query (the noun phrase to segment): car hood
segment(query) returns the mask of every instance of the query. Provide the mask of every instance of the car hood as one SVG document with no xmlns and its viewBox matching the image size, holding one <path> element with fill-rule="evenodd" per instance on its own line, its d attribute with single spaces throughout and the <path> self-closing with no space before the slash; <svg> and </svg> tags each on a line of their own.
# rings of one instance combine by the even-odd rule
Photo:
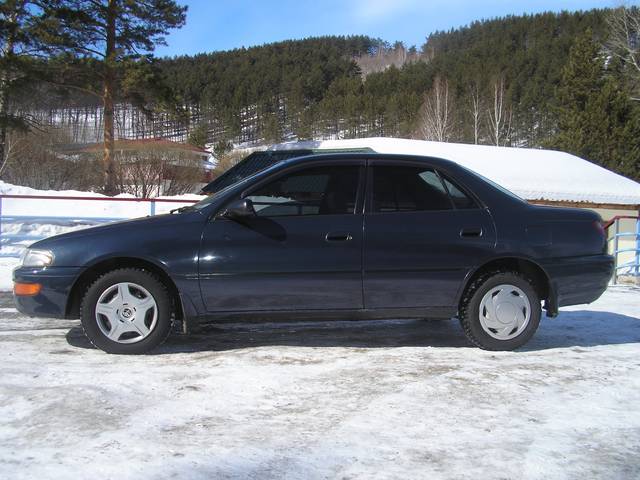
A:
<svg viewBox="0 0 640 480">
<path fill-rule="evenodd" d="M 197 251 L 205 215 L 197 211 L 175 214 L 167 214 L 113 223 L 54 236 L 35 243 L 30 247 L 53 251 L 54 257 L 54 266 L 63 267 L 77 267 L 87 265 L 100 260 L 116 256 L 156 259 L 160 262 L 177 252 L 189 252 L 181 255 L 193 258 Z"/>
<path fill-rule="evenodd" d="M 34 243 L 31 247 L 36 248 L 46 248 L 50 245 L 62 241 L 107 235 L 112 236 L 127 233 L 134 231 L 145 231 L 152 228 L 165 226 L 166 224 L 177 225 L 187 220 L 193 215 L 200 215 L 198 211 L 179 214 L 164 214 L 114 222 L 56 235 Z"/>
</svg>

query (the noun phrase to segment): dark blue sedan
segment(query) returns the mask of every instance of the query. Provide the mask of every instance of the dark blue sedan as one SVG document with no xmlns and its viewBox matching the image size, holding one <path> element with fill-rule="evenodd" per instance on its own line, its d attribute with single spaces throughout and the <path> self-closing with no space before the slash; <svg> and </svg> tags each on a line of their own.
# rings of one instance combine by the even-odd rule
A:
<svg viewBox="0 0 640 480">
<path fill-rule="evenodd" d="M 237 182 L 198 203 L 169 214 L 106 225 L 56 236 L 33 244 L 14 273 L 16 303 L 20 312 L 39 317 L 80 318 L 87 336 L 99 348 L 111 353 L 144 353 L 164 342 L 176 321 L 186 333 L 204 324 L 224 321 L 401 318 L 450 318 L 457 315 L 471 343 L 488 350 L 513 350 L 528 341 L 538 327 L 543 302 L 548 316 L 556 316 L 560 306 L 593 302 L 603 293 L 612 274 L 613 260 L 608 254 L 600 217 L 593 211 L 533 206 L 460 165 L 440 158 L 361 154 L 314 155 L 286 160 Z"/>
</svg>

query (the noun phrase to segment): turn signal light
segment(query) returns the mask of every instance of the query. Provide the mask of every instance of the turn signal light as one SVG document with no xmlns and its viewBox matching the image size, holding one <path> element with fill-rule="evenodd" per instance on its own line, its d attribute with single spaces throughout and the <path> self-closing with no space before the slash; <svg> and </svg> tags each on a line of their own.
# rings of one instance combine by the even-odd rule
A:
<svg viewBox="0 0 640 480">
<path fill-rule="evenodd" d="M 36 283 L 19 283 L 15 282 L 14 285 L 14 294 L 18 296 L 33 296 L 38 294 L 41 290 L 41 285 Z"/>
</svg>

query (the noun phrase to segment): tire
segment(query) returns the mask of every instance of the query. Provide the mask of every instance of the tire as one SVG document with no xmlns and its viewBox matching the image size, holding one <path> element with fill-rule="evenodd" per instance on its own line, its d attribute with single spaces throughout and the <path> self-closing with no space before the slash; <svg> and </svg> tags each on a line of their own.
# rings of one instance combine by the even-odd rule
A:
<svg viewBox="0 0 640 480">
<path fill-rule="evenodd" d="M 117 354 L 143 354 L 161 345 L 169 335 L 172 325 L 172 300 L 165 285 L 154 275 L 146 270 L 126 268 L 111 271 L 101 276 L 88 287 L 81 304 L 81 321 L 85 334 L 94 346 L 108 353 Z"/>
<path fill-rule="evenodd" d="M 481 276 L 470 284 L 463 296 L 459 311 L 459 319 L 466 336 L 471 343 L 480 348 L 493 351 L 508 351 L 516 349 L 528 342 L 538 328 L 541 316 L 541 301 L 531 281 L 519 272 L 507 271 L 496 271 Z"/>
</svg>

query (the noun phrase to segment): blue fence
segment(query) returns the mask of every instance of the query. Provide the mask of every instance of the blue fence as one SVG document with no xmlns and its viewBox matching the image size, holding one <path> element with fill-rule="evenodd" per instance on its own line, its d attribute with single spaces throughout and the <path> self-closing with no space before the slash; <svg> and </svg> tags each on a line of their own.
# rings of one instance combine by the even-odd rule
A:
<svg viewBox="0 0 640 480">
<path fill-rule="evenodd" d="M 611 251 L 615 261 L 614 273 L 612 283 L 616 284 L 620 275 L 640 277 L 640 217 L 621 216 L 613 218 L 606 228 L 613 228 L 613 233 L 608 237 L 608 242 L 613 244 Z M 621 221 L 631 219 L 635 220 L 635 231 L 620 232 Z M 629 247 L 621 248 L 620 243 L 621 239 L 627 239 L 632 237 L 635 247 Z M 620 255 L 633 253 L 633 259 L 622 263 L 620 261 Z"/>
</svg>

